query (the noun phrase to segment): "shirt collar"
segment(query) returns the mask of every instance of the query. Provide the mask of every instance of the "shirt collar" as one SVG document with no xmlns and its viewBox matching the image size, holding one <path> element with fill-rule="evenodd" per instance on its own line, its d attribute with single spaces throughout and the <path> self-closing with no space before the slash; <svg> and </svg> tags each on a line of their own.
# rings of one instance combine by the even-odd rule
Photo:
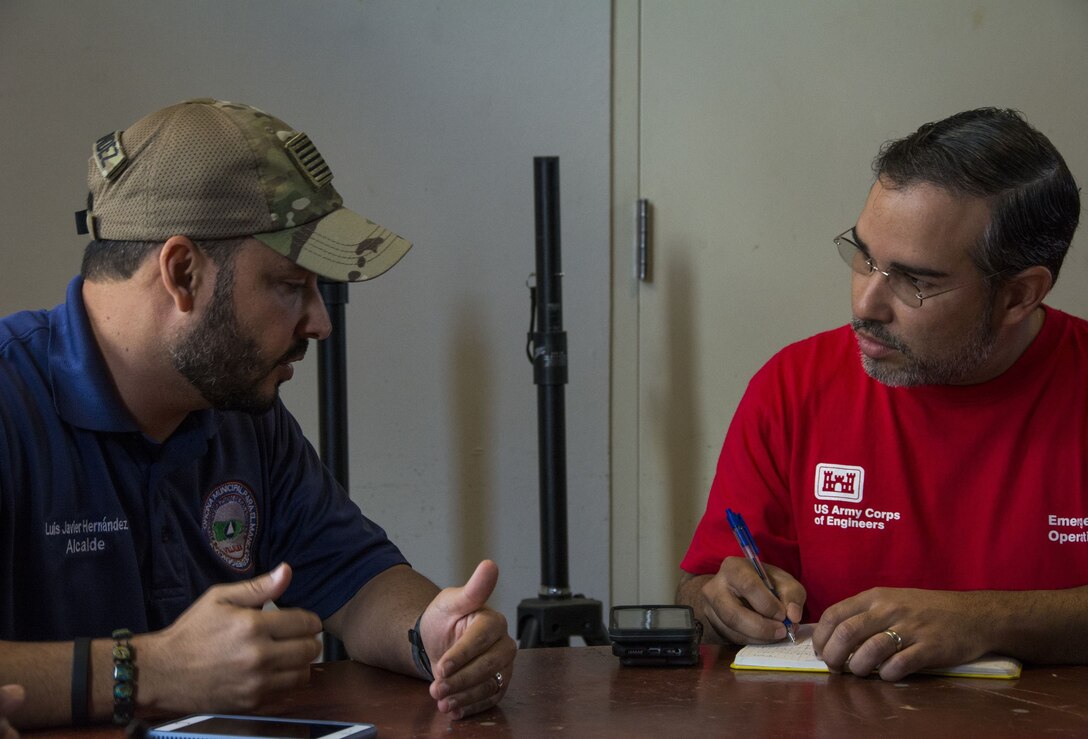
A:
<svg viewBox="0 0 1088 739">
<path fill-rule="evenodd" d="M 68 285 L 65 303 L 50 311 L 49 371 L 56 411 L 64 421 L 74 426 L 97 432 L 140 432 L 139 427 L 122 402 L 94 336 L 82 296 L 83 278 L 77 275 Z M 179 429 L 199 430 L 198 435 L 208 439 L 218 427 L 220 413 L 213 410 L 193 411 Z"/>
</svg>

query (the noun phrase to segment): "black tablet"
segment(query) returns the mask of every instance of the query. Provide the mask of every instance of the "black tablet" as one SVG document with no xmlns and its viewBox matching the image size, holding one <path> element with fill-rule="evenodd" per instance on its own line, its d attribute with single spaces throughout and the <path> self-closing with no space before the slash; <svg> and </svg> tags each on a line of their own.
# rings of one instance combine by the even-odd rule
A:
<svg viewBox="0 0 1088 739">
<path fill-rule="evenodd" d="M 377 729 L 373 724 L 236 715 L 203 714 L 189 716 L 156 726 L 149 731 L 148 736 L 159 739 L 280 739 L 284 738 L 301 739 L 354 739 L 377 736 Z"/>
</svg>

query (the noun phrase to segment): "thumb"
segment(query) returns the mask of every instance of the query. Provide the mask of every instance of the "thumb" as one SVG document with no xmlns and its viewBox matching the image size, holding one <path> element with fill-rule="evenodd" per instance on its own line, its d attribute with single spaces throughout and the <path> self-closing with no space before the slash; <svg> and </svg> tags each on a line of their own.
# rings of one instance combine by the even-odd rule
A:
<svg viewBox="0 0 1088 739">
<path fill-rule="evenodd" d="M 0 718 L 9 715 L 20 707 L 24 701 L 25 697 L 25 689 L 20 685 L 13 684 L 0 687 Z"/>
<path fill-rule="evenodd" d="M 498 567 L 492 560 L 483 560 L 476 568 L 472 575 L 463 587 L 455 589 L 447 606 L 449 611 L 460 616 L 467 615 L 481 609 L 491 595 L 498 581 Z"/>
<path fill-rule="evenodd" d="M 281 563 L 278 567 L 265 574 L 249 580 L 223 586 L 219 601 L 243 607 L 259 608 L 281 596 L 290 584 L 292 577 L 291 567 L 286 563 Z"/>
</svg>

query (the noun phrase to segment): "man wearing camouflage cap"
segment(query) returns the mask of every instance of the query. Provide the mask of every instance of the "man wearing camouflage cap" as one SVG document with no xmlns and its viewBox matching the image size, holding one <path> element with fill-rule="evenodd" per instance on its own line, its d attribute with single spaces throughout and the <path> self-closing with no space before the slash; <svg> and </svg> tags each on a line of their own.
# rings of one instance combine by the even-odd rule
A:
<svg viewBox="0 0 1088 739">
<path fill-rule="evenodd" d="M 203 99 L 170 106 L 96 142 L 90 162 L 88 208 L 77 215 L 78 229 L 92 237 L 65 303 L 50 311 L 21 312 L 0 321 L 0 647 L 0 682 L 24 684 L 27 698 L 12 723 L 24 727 L 204 711 L 246 711 L 307 679 L 323 628 L 340 637 L 354 659 L 428 679 L 438 709 L 458 718 L 493 706 L 506 691 L 516 650 L 503 616 L 485 605 L 499 576 L 494 562 L 483 561 L 464 587 L 441 590 L 414 571 L 380 527 L 362 515 L 322 464 L 277 395 L 311 340 L 327 337 L 331 327 L 317 285 L 318 276 L 339 281 L 370 280 L 395 265 L 411 244 L 342 206 L 330 170 L 309 138 L 276 118 L 246 105 Z M 272 600 L 279 610 L 260 610 Z"/>
</svg>

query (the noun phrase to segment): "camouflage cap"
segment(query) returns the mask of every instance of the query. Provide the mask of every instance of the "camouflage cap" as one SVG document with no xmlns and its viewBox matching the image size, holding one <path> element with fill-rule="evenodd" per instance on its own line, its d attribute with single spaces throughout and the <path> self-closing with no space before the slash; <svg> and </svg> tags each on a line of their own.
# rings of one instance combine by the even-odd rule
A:
<svg viewBox="0 0 1088 739">
<path fill-rule="evenodd" d="M 248 105 L 209 99 L 195 99 L 151 113 L 125 130 L 106 135 L 97 141 L 88 168 L 88 210 L 77 214 L 79 233 L 91 233 L 97 240 L 154 241 L 180 234 L 196 240 L 252 236 L 303 267 L 323 277 L 338 281 L 368 280 L 393 267 L 412 245 L 406 240 L 346 208 L 331 182 L 332 172 L 306 134 L 298 132 L 279 119 Z"/>
</svg>

